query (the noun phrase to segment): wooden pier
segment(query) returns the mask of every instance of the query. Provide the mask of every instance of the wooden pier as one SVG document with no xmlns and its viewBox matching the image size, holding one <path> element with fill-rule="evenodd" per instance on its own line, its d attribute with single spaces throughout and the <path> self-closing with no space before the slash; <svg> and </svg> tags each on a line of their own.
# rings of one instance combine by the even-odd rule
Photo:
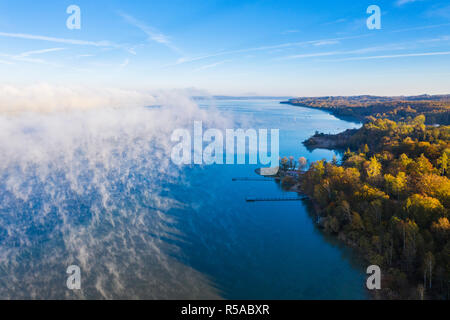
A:
<svg viewBox="0 0 450 320">
<path fill-rule="evenodd" d="M 232 178 L 232 181 L 274 181 L 274 179 L 268 178 L 260 178 L 254 177 L 256 178 L 248 177 L 239 177 L 235 178 Z"/>
<path fill-rule="evenodd" d="M 257 202 L 276 201 L 299 201 L 308 199 L 308 197 L 306 196 L 302 196 L 298 197 L 248 197 L 246 198 L 246 202 Z"/>
</svg>

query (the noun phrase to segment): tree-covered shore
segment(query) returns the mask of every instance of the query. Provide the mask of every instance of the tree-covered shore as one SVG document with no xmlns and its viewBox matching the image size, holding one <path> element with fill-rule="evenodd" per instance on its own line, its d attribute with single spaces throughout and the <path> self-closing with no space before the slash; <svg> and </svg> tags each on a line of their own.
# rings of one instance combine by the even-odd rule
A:
<svg viewBox="0 0 450 320">
<path fill-rule="evenodd" d="M 333 234 L 350 246 L 355 248 L 369 263 L 379 265 L 383 272 L 382 290 L 375 292 L 375 298 L 400 299 L 449 299 L 450 273 L 450 224 L 449 220 L 450 198 L 450 172 L 448 161 L 450 154 L 450 126 L 427 126 L 425 115 L 420 115 L 414 118 L 404 118 L 400 121 L 370 117 L 361 129 L 350 131 L 340 135 L 325 137 L 324 141 L 332 141 L 330 148 L 348 148 L 339 164 L 336 160 L 329 162 L 323 160 L 312 163 L 308 170 L 299 176 L 300 190 L 309 195 L 316 205 L 318 224 L 328 233 Z M 322 147 L 319 142 L 316 146 L 312 143 L 311 148 Z"/>
<path fill-rule="evenodd" d="M 281 103 L 304 107 L 320 109 L 329 112 L 339 118 L 346 119 L 352 119 L 364 122 L 371 116 L 380 118 L 384 118 L 396 121 L 400 121 L 408 117 L 415 117 L 419 115 L 426 115 L 426 124 L 439 124 L 450 125 L 450 95 L 427 95 L 390 97 L 362 95 L 364 96 L 336 97 L 303 97 L 290 99 Z"/>
</svg>

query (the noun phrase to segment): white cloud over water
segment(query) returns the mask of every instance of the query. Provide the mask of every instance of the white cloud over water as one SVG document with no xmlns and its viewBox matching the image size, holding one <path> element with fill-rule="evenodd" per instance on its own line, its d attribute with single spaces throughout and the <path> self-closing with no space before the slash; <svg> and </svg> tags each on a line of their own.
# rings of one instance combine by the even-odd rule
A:
<svg viewBox="0 0 450 320">
<path fill-rule="evenodd" d="M 0 85 L 0 112 L 14 113 L 27 111 L 40 112 L 45 112 L 75 110 L 87 110 L 95 108 L 99 108 L 110 107 L 114 108 L 121 107 L 129 107 L 148 106 L 156 103 L 155 95 L 148 92 L 132 90 L 126 90 L 114 88 L 96 88 L 80 86 L 57 86 L 43 83 L 26 86 Z"/>
<path fill-rule="evenodd" d="M 214 112 L 202 109 L 188 96 L 177 91 L 153 93 L 107 89 L 69 88 L 46 85 L 36 85 L 27 87 L 1 86 L 0 92 L 0 298 L 92 298 L 217 298 L 218 294 L 205 277 L 176 259 L 180 253 L 175 241 L 182 241 L 182 236 L 169 212 L 173 208 L 184 206 L 165 192 L 168 185 L 182 183 L 182 172 L 170 162 L 171 143 L 169 139 L 174 128 L 190 127 L 193 119 L 216 125 L 226 120 Z M 66 267 L 73 264 L 80 265 L 82 272 L 82 291 L 75 293 L 65 287 Z M 149 109 L 145 105 L 159 105 Z"/>
</svg>

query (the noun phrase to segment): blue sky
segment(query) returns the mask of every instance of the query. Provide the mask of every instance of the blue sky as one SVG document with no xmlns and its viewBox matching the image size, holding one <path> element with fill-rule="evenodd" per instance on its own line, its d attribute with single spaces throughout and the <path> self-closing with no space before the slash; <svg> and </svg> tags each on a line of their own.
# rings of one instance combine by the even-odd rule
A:
<svg viewBox="0 0 450 320">
<path fill-rule="evenodd" d="M 0 0 L 0 84 L 24 84 L 45 83 L 61 85 L 83 85 L 106 87 L 150 89 L 193 88 L 215 94 L 240 95 L 277 95 L 300 96 L 371 94 L 386 95 L 450 93 L 450 2 L 437 0 L 341 1 L 224 1 L 203 0 L 177 1 L 58 0 L 50 1 Z M 66 8 L 73 3 L 81 8 L 81 30 L 68 30 Z M 365 24 L 369 15 L 365 12 L 369 5 L 378 5 L 381 9 L 381 30 L 369 30 Z"/>
</svg>

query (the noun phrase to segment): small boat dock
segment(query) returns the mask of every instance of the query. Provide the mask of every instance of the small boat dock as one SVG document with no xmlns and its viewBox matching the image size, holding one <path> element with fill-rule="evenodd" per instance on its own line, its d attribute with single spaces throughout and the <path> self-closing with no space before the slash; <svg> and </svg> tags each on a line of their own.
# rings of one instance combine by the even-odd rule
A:
<svg viewBox="0 0 450 320">
<path fill-rule="evenodd" d="M 298 197 L 248 197 L 246 198 L 246 202 L 258 202 L 277 201 L 297 201 L 306 200 L 309 198 L 306 196 L 302 196 Z"/>
<path fill-rule="evenodd" d="M 254 177 L 256 178 L 248 177 L 235 177 L 237 178 L 232 178 L 232 181 L 274 181 L 274 179 L 268 178 L 260 178 Z"/>
</svg>

